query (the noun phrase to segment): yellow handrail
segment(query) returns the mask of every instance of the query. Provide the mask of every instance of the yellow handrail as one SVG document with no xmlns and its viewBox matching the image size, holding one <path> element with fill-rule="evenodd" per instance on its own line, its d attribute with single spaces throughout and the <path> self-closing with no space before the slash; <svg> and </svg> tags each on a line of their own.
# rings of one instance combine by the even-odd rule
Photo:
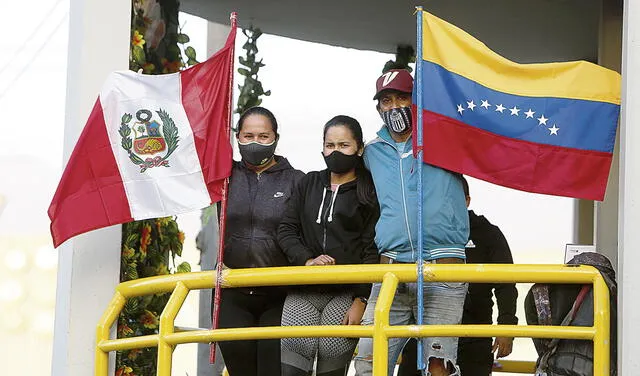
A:
<svg viewBox="0 0 640 376">
<path fill-rule="evenodd" d="M 407 264 L 377 265 L 350 265 L 240 269 L 223 271 L 223 288 L 262 286 L 318 284 L 338 284 L 382 282 L 380 294 L 376 304 L 374 326 L 327 326 L 271 327 L 176 331 L 175 319 L 189 292 L 196 289 L 212 289 L 215 284 L 214 271 L 168 275 L 128 281 L 117 286 L 115 294 L 97 326 L 96 343 L 95 376 L 108 376 L 108 352 L 147 347 L 158 347 L 158 375 L 170 376 L 173 350 L 178 344 L 254 339 L 309 337 L 372 337 L 374 344 L 374 376 L 386 375 L 388 356 L 387 352 L 388 338 L 401 337 L 453 336 L 458 337 L 515 337 L 581 339 L 594 341 L 594 375 L 608 375 L 610 338 L 609 317 L 609 291 L 602 277 L 595 268 L 588 266 L 542 265 L 429 264 L 424 266 L 425 282 L 528 283 L 556 283 L 593 284 L 594 302 L 594 325 L 590 327 L 556 326 L 482 325 L 411 325 L 389 326 L 389 311 L 398 282 L 413 282 L 417 278 L 415 265 Z M 173 292 L 161 316 L 159 334 L 119 339 L 110 339 L 110 331 L 128 298 L 166 292 Z M 502 360 L 500 372 L 532 373 L 534 366 L 532 362 L 518 362 Z"/>
</svg>

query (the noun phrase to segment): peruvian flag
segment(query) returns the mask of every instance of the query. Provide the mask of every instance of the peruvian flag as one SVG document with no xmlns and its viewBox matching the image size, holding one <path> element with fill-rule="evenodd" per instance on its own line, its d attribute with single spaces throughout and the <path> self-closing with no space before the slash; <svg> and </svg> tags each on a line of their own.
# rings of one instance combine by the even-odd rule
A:
<svg viewBox="0 0 640 376">
<path fill-rule="evenodd" d="M 169 216 L 200 209 L 220 200 L 224 181 L 231 174 L 232 152 L 229 138 L 234 50 L 236 27 L 234 21 L 225 46 L 208 60 L 179 73 L 163 75 L 144 75 L 129 71 L 115 72 L 109 75 L 64 171 L 48 211 L 51 222 L 51 232 L 55 248 L 73 236 L 93 230 L 130 221 Z"/>
</svg>

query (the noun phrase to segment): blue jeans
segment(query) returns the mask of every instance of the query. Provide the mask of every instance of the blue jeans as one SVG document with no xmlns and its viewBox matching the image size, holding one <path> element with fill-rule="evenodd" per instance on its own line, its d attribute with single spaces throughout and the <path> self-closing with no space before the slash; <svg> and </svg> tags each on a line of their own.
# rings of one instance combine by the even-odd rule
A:
<svg viewBox="0 0 640 376">
<path fill-rule="evenodd" d="M 468 283 L 430 282 L 423 285 L 424 308 L 423 313 L 423 324 L 427 325 L 450 324 L 461 324 L 464 303 L 468 287 Z M 389 314 L 390 325 L 405 325 L 416 324 L 417 310 L 417 283 L 399 283 Z M 439 358 L 444 360 L 445 364 L 454 366 L 457 371 L 451 375 L 459 375 L 459 370 L 456 364 L 458 337 L 431 337 L 422 339 L 423 343 L 423 355 L 428 370 L 428 361 L 432 358 Z M 361 338 L 358 345 L 358 354 L 354 359 L 357 376 L 372 376 L 373 344 L 372 338 Z M 396 362 L 409 338 L 389 338 L 388 375 L 393 375 Z M 381 287 L 381 283 L 374 283 L 371 293 L 362 321 L 362 325 L 372 325 L 374 320 L 374 310 Z"/>
</svg>

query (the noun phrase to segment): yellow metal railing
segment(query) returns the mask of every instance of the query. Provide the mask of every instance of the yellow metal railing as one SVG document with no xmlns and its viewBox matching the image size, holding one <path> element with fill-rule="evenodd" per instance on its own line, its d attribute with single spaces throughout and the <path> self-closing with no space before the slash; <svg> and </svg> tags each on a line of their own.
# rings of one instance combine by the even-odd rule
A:
<svg viewBox="0 0 640 376">
<path fill-rule="evenodd" d="M 342 284 L 383 282 L 375 309 L 374 326 L 315 326 L 240 328 L 209 330 L 176 330 L 174 321 L 189 292 L 196 289 L 212 289 L 215 283 L 214 271 L 170 275 L 147 278 L 121 283 L 97 327 L 95 370 L 95 376 L 108 376 L 108 352 L 138 348 L 158 347 L 158 376 L 171 376 L 172 354 L 175 346 L 188 343 L 203 343 L 236 340 L 305 337 L 347 337 L 351 338 L 372 337 L 374 344 L 373 370 L 376 376 L 386 375 L 388 338 L 442 336 L 465 337 L 516 337 L 573 339 L 592 340 L 594 344 L 594 375 L 605 375 L 609 373 L 609 348 L 610 342 L 609 313 L 609 291 L 603 279 L 595 268 L 588 266 L 543 265 L 429 264 L 424 266 L 425 281 L 488 283 L 556 283 L 593 284 L 594 300 L 594 327 L 499 325 L 389 325 L 389 311 L 398 282 L 412 282 L 416 280 L 416 266 L 409 264 L 387 265 L 348 265 L 224 270 L 223 275 L 223 288 L 262 286 L 318 284 Z M 110 339 L 110 331 L 128 298 L 167 292 L 173 292 L 160 318 L 159 334 L 119 339 Z M 533 362 L 502 361 L 501 372 L 533 373 Z"/>
</svg>

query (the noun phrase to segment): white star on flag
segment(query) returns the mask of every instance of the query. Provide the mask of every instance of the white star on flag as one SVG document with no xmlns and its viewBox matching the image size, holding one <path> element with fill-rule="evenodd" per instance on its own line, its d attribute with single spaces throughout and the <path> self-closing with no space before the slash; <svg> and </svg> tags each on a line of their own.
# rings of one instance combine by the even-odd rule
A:
<svg viewBox="0 0 640 376">
<path fill-rule="evenodd" d="M 546 123 L 548 119 L 549 118 L 545 118 L 543 114 L 540 118 L 537 118 L 538 122 L 539 120 L 539 125 L 546 125 Z"/>
<path fill-rule="evenodd" d="M 503 113 L 503 112 L 506 108 L 501 104 L 497 105 L 499 106 L 495 106 L 497 107 L 495 111 L 502 113 Z"/>
<path fill-rule="evenodd" d="M 510 109 L 511 115 L 513 115 L 518 116 L 519 114 L 520 109 L 518 109 L 515 105 L 514 107 Z"/>
<path fill-rule="evenodd" d="M 467 102 L 468 108 L 473 111 L 476 106 L 476 105 L 472 99 L 470 102 Z"/>
<path fill-rule="evenodd" d="M 460 105 L 457 105 L 457 112 L 459 112 L 462 116 L 463 111 L 465 110 L 462 105 L 458 104 Z"/>
<path fill-rule="evenodd" d="M 482 104 L 480 106 L 486 109 L 487 109 L 491 106 L 487 100 L 482 100 Z"/>
<path fill-rule="evenodd" d="M 525 111 L 526 118 L 533 118 L 533 115 L 536 113 L 530 109 L 526 112 Z"/>
<path fill-rule="evenodd" d="M 558 133 L 557 133 L 560 128 L 557 128 L 555 124 L 552 124 L 554 125 L 550 128 L 547 129 L 550 131 L 550 135 L 558 135 Z"/>
</svg>

